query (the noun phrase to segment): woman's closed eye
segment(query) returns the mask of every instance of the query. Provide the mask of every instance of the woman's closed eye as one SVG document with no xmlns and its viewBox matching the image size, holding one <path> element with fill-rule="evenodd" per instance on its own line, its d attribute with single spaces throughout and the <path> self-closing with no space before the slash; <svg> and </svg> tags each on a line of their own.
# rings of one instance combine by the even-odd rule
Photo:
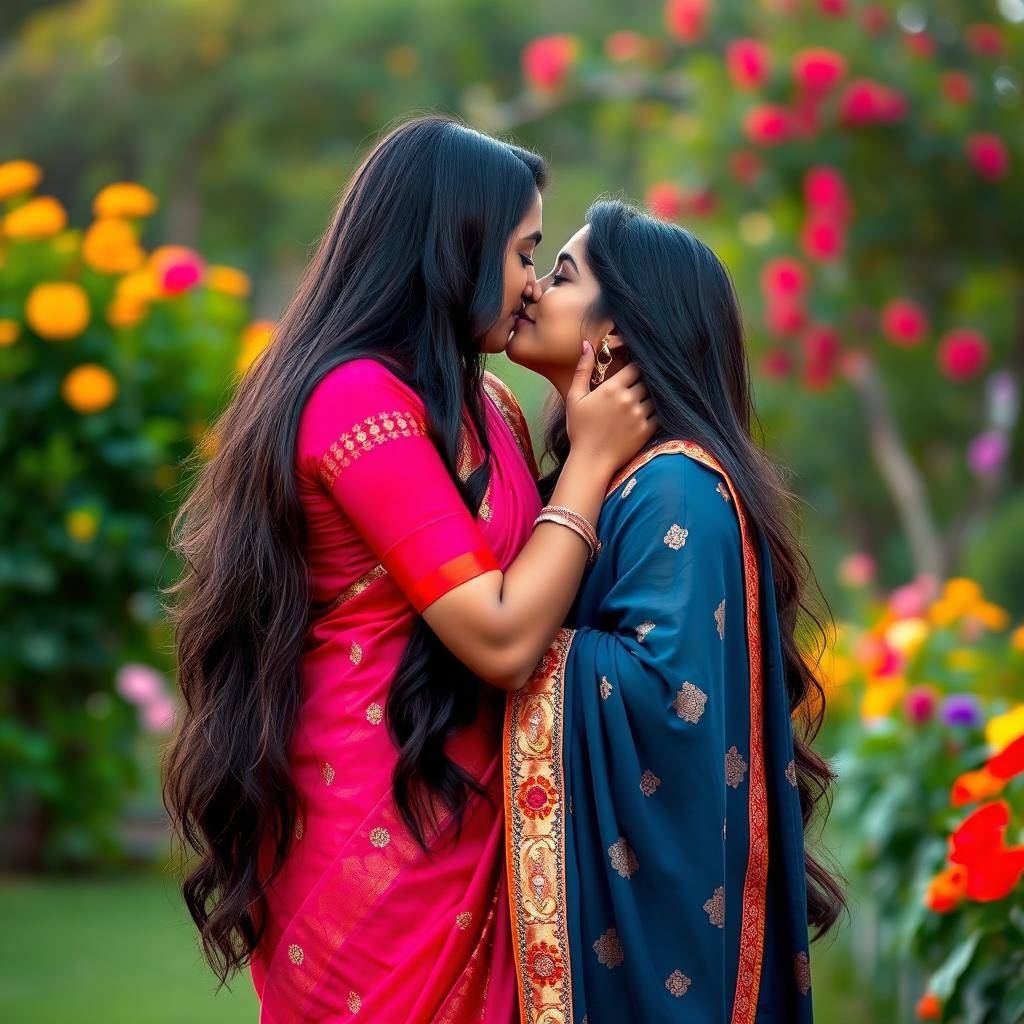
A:
<svg viewBox="0 0 1024 1024">
<path fill-rule="evenodd" d="M 534 260 L 529 256 L 525 254 L 520 254 L 521 261 L 524 267 L 531 267 L 535 266 Z"/>
<path fill-rule="evenodd" d="M 568 277 L 560 273 L 556 273 L 551 277 L 551 282 L 552 286 L 554 286 L 569 280 Z"/>
</svg>

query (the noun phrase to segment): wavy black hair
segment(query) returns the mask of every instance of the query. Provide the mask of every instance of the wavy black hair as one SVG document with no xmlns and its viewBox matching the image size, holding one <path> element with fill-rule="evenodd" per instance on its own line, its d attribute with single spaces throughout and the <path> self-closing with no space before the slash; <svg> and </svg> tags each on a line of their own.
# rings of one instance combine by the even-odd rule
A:
<svg viewBox="0 0 1024 1024">
<path fill-rule="evenodd" d="M 184 852 L 196 853 L 183 883 L 183 897 L 199 930 L 204 955 L 221 981 L 248 963 L 265 929 L 266 887 L 285 862 L 299 809 L 287 753 L 300 705 L 300 657 L 311 608 L 310 578 L 305 558 L 306 528 L 294 476 L 294 450 L 301 411 L 315 386 L 333 367 L 367 357 L 383 362 L 421 396 L 427 408 L 432 438 L 468 508 L 477 513 L 491 472 L 479 387 L 483 373 L 481 340 L 503 311 L 504 265 L 511 237 L 545 183 L 545 167 L 539 156 L 440 116 L 423 116 L 399 125 L 379 142 L 354 174 L 267 350 L 245 377 L 216 426 L 217 454 L 197 471 L 193 488 L 174 522 L 173 544 L 185 568 L 167 596 L 176 634 L 178 681 L 185 703 L 179 727 L 164 757 L 164 799 Z M 388 697 L 388 729 L 399 753 L 392 783 L 396 805 L 411 832 L 425 849 L 438 803 L 451 811 L 458 827 L 475 782 L 445 755 L 445 739 L 475 718 L 480 685 L 418 617 Z M 462 407 L 467 407 L 488 458 L 463 484 L 456 471 Z"/>
</svg>

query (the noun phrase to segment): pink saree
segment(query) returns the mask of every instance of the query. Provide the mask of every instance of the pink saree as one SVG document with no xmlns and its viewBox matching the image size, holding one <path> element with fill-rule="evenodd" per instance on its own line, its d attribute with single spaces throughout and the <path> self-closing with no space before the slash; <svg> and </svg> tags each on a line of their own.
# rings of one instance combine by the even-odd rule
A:
<svg viewBox="0 0 1024 1024">
<path fill-rule="evenodd" d="M 268 929 L 250 967 L 264 1024 L 319 1021 L 512 1024 L 519 1017 L 504 865 L 501 736 L 504 695 L 485 686 L 476 723 L 451 739 L 449 754 L 481 781 L 492 801 L 473 797 L 455 843 L 450 821 L 442 821 L 427 857 L 408 834 L 392 802 L 391 777 L 396 758 L 385 720 L 388 691 L 418 612 L 462 582 L 511 563 L 529 536 L 540 507 L 533 456 L 524 418 L 511 392 L 491 373 L 485 378 L 487 428 L 493 454 L 491 482 L 477 519 L 468 512 L 427 434 L 424 406 L 418 396 L 382 365 L 364 358 L 335 369 L 318 385 L 303 411 L 297 447 L 297 476 L 309 532 L 308 555 L 313 584 L 313 608 L 302 665 L 304 700 L 289 756 L 302 806 L 288 860 L 268 891 Z M 476 436 L 465 428 L 458 469 L 464 480 L 483 457 Z"/>
</svg>

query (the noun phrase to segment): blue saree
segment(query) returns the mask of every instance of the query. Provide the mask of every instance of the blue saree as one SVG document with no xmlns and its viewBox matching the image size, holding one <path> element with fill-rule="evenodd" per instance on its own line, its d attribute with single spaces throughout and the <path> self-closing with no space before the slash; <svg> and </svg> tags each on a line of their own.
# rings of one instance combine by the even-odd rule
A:
<svg viewBox="0 0 1024 1024">
<path fill-rule="evenodd" d="M 603 548 L 585 578 L 569 619 L 526 686 L 509 698 L 504 735 L 507 860 L 523 1024 L 670 1024 L 674 1022 L 809 1024 L 812 1019 L 802 819 L 796 785 L 792 734 L 768 545 L 753 534 L 731 482 L 713 457 L 689 441 L 665 441 L 645 450 L 613 480 L 597 525 Z"/>
</svg>

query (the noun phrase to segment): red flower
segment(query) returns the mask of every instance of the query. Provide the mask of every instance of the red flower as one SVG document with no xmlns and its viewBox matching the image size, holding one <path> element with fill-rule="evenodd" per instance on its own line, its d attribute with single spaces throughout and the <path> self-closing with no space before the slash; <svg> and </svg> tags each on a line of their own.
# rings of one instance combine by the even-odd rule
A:
<svg viewBox="0 0 1024 1024">
<path fill-rule="evenodd" d="M 608 36 L 605 42 L 605 53 L 612 61 L 623 62 L 642 58 L 647 52 L 647 41 L 644 36 L 632 31 L 618 31 Z"/>
<path fill-rule="evenodd" d="M 968 157 L 976 172 L 982 177 L 988 180 L 998 180 L 1006 177 L 1009 172 L 1010 159 L 1006 145 L 1000 137 L 994 134 L 981 132 L 970 135 L 967 140 L 966 147 Z"/>
<path fill-rule="evenodd" d="M 761 158 L 754 150 L 740 149 L 731 154 L 729 158 L 729 167 L 734 178 L 741 184 L 751 184 L 760 174 L 763 166 Z"/>
<path fill-rule="evenodd" d="M 904 42 L 907 48 L 913 55 L 925 58 L 933 56 L 936 48 L 934 38 L 927 33 L 922 31 L 905 33 Z"/>
<path fill-rule="evenodd" d="M 960 902 L 966 893 L 968 878 L 968 870 L 960 865 L 953 865 L 946 868 L 931 879 L 925 894 L 924 903 L 932 911 L 938 913 L 946 913 L 954 909 Z"/>
<path fill-rule="evenodd" d="M 672 36 L 685 43 L 693 42 L 703 36 L 706 28 L 706 22 L 710 9 L 710 0 L 667 0 L 664 13 L 666 27 Z"/>
<path fill-rule="evenodd" d="M 969 865 L 966 892 L 967 897 L 978 902 L 988 902 L 1004 898 L 1015 888 L 1024 872 L 1024 845 L 1010 848 L 1001 848 L 993 851 Z"/>
<path fill-rule="evenodd" d="M 646 204 L 654 215 L 665 220 L 674 220 L 683 212 L 684 202 L 684 195 L 682 189 L 670 182 L 658 182 L 650 186 L 646 195 Z"/>
<path fill-rule="evenodd" d="M 761 104 L 751 109 L 744 118 L 743 127 L 746 137 L 752 142 L 763 145 L 774 145 L 786 141 L 793 133 L 793 120 L 791 112 L 786 108 L 776 104 Z"/>
<path fill-rule="evenodd" d="M 801 246 L 806 256 L 813 261 L 822 262 L 829 262 L 841 257 L 845 247 L 845 232 L 842 224 L 833 218 L 813 213 L 805 223 L 801 232 Z"/>
<path fill-rule="evenodd" d="M 969 867 L 981 859 L 1002 848 L 1005 829 L 1009 821 L 1009 807 L 1005 800 L 1000 800 L 984 804 L 965 818 L 949 837 L 949 860 L 955 864 L 961 864 Z"/>
<path fill-rule="evenodd" d="M 765 264 L 762 270 L 761 279 L 762 292 L 769 300 L 783 298 L 797 299 L 805 293 L 808 281 L 807 273 L 803 265 L 798 260 L 788 257 L 776 257 Z"/>
<path fill-rule="evenodd" d="M 793 74 L 798 86 L 811 93 L 819 95 L 829 91 L 845 76 L 847 69 L 847 62 L 840 54 L 827 48 L 813 47 L 798 52 L 793 58 L 792 67 Z"/>
<path fill-rule="evenodd" d="M 536 89 L 543 92 L 557 91 L 565 79 L 578 51 L 578 44 L 573 36 L 563 34 L 543 37 L 531 41 L 524 49 L 522 55 L 522 65 L 524 77 Z"/>
<path fill-rule="evenodd" d="M 1024 771 L 1024 735 L 1016 739 L 1000 752 L 989 758 L 986 766 L 991 774 L 998 779 L 1007 780 Z"/>
<path fill-rule="evenodd" d="M 742 90 L 756 89 L 763 85 L 769 73 L 770 67 L 769 51 L 763 42 L 753 39 L 740 39 L 729 44 L 726 53 L 726 66 L 731 79 L 736 88 Z"/>
<path fill-rule="evenodd" d="M 762 369 L 766 376 L 777 379 L 787 377 L 793 368 L 793 359 L 791 354 L 782 348 L 774 348 L 765 353 L 762 359 Z"/>
<path fill-rule="evenodd" d="M 902 119 L 907 111 L 907 103 L 905 97 L 898 91 L 870 79 L 856 79 L 847 85 L 840 100 L 840 117 L 843 123 L 851 125 L 862 125 L 876 123 L 891 123 Z"/>
<path fill-rule="evenodd" d="M 861 22 L 866 31 L 871 35 L 878 35 L 889 25 L 889 14 L 887 10 L 881 6 L 872 4 L 864 8 L 861 13 Z"/>
<path fill-rule="evenodd" d="M 828 165 L 819 165 L 809 169 L 804 178 L 804 196 L 807 206 L 818 215 L 831 217 L 840 221 L 846 221 L 850 215 L 850 202 L 846 183 L 840 171 Z"/>
<path fill-rule="evenodd" d="M 986 23 L 979 23 L 967 27 L 965 35 L 968 47 L 974 52 L 980 55 L 997 56 L 1004 51 L 1004 41 L 1002 33 L 998 26 Z"/>
<path fill-rule="evenodd" d="M 845 14 L 847 10 L 847 0 L 817 0 L 817 5 L 821 13 L 832 16 L 841 16 Z"/>
<path fill-rule="evenodd" d="M 974 93 L 974 88 L 972 80 L 966 73 L 959 71 L 948 71 L 943 74 L 941 80 L 943 93 L 949 102 L 959 105 L 967 104 L 972 100 Z"/>
<path fill-rule="evenodd" d="M 766 323 L 770 332 L 779 337 L 785 337 L 793 335 L 803 327 L 806 321 L 806 311 L 801 301 L 785 299 L 769 299 L 765 314 Z"/>
<path fill-rule="evenodd" d="M 805 386 L 814 389 L 824 388 L 831 384 L 837 368 L 842 349 L 838 333 L 832 328 L 820 324 L 809 329 L 802 339 L 802 347 L 804 359 L 804 371 L 803 378 Z"/>
<path fill-rule="evenodd" d="M 941 1020 L 942 1010 L 940 1001 L 937 996 L 930 992 L 927 992 L 921 996 L 916 1005 L 915 1011 L 918 1018 L 922 1020 Z"/>
<path fill-rule="evenodd" d="M 895 299 L 886 304 L 881 313 L 881 324 L 883 333 L 889 341 L 901 346 L 912 346 L 918 344 L 923 340 L 928 329 L 927 315 L 919 305 L 907 299 Z"/>
<path fill-rule="evenodd" d="M 987 361 L 989 348 L 985 337 L 978 331 L 966 327 L 949 332 L 939 342 L 938 357 L 939 365 L 943 373 L 952 380 L 963 380 L 971 378 L 982 370 Z"/>
</svg>

